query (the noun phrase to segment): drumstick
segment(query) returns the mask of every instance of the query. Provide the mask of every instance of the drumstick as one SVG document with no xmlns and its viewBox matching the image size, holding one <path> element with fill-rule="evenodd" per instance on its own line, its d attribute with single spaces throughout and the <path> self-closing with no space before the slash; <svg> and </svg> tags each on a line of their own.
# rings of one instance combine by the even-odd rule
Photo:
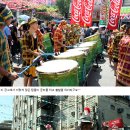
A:
<svg viewBox="0 0 130 130">
<path fill-rule="evenodd" d="M 73 49 L 75 47 L 71 46 L 66 46 L 67 49 Z"/>
<path fill-rule="evenodd" d="M 49 55 L 54 56 L 54 53 L 46 53 L 39 48 L 38 50 L 41 54 L 42 52 L 42 56 L 51 56 Z"/>
<path fill-rule="evenodd" d="M 38 56 L 34 59 L 32 64 L 28 66 L 22 71 L 19 73 L 17 73 L 19 77 L 32 66 L 36 63 L 34 62 L 38 62 L 36 61 L 43 55 L 40 55 Z"/>
<path fill-rule="evenodd" d="M 43 54 L 44 53 L 46 52 L 42 51 L 39 47 L 38 50 L 38 51 Z"/>
</svg>

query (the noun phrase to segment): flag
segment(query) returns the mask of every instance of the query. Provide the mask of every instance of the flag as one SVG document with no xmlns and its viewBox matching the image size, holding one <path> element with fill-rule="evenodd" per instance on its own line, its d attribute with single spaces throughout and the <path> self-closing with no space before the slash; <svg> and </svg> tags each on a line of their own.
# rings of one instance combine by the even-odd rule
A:
<svg viewBox="0 0 130 130">
<path fill-rule="evenodd" d="M 82 0 L 82 4 L 81 15 L 80 20 L 81 18 L 80 23 L 80 25 L 83 26 L 90 26 L 88 27 L 92 26 L 92 17 L 94 6 L 94 0 Z"/>
<path fill-rule="evenodd" d="M 104 0 L 102 0 L 101 6 L 100 9 L 100 18 L 99 25 L 106 25 L 107 13 L 107 0 L 102 1 Z"/>
<path fill-rule="evenodd" d="M 120 118 L 117 119 L 109 121 L 109 127 L 112 128 L 123 128 L 124 127 L 123 122 L 124 121 Z"/>
<path fill-rule="evenodd" d="M 122 118 L 116 118 L 118 119 L 107 121 L 102 123 L 102 126 L 108 126 L 110 128 L 118 128 L 116 129 L 120 128 L 123 128 L 124 126 L 124 124 Z"/>
<path fill-rule="evenodd" d="M 109 16 L 108 24 L 107 28 L 111 30 L 117 29 L 118 27 L 118 23 L 120 16 L 120 12 L 122 4 L 122 0 L 110 0 L 110 3 Z"/>
<path fill-rule="evenodd" d="M 71 19 L 70 23 L 72 24 L 76 24 L 74 23 L 80 24 L 81 12 L 81 6 L 82 2 L 81 1 L 83 0 L 74 0 L 72 1 L 71 12 Z"/>
</svg>

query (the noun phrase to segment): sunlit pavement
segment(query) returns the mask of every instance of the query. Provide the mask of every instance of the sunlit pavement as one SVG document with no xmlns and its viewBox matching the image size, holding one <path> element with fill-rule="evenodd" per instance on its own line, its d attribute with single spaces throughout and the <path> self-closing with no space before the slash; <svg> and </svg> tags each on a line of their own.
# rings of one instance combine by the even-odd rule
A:
<svg viewBox="0 0 130 130">
<path fill-rule="evenodd" d="M 113 87 L 115 86 L 116 78 L 114 75 L 114 71 L 113 64 L 112 62 L 112 67 L 109 63 L 109 60 L 107 55 L 105 51 L 104 54 L 104 60 L 101 62 L 99 62 L 99 68 L 93 67 L 93 68 L 88 78 L 88 86 L 97 86 L 106 87 L 110 86 L 108 87 Z"/>
</svg>

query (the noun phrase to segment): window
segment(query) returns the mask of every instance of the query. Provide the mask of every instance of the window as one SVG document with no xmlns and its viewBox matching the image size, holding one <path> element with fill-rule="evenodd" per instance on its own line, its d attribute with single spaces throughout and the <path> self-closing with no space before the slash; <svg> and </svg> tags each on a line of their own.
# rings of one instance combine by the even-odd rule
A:
<svg viewBox="0 0 130 130">
<path fill-rule="evenodd" d="M 14 118 L 15 122 L 17 122 L 17 117 Z"/>
<path fill-rule="evenodd" d="M 19 120 L 21 120 L 21 113 L 19 113 Z"/>
<path fill-rule="evenodd" d="M 112 105 L 109 107 L 113 110 L 115 110 L 115 106 L 113 105 Z"/>
<path fill-rule="evenodd" d="M 117 111 L 119 114 L 124 112 L 124 109 L 122 108 L 118 108 Z"/>
<path fill-rule="evenodd" d="M 16 109 L 17 111 L 18 107 L 16 104 Z"/>
<path fill-rule="evenodd" d="M 26 110 L 24 110 L 24 112 L 23 116 L 26 117 Z"/>
<path fill-rule="evenodd" d="M 39 101 L 37 101 L 37 108 L 38 110 L 41 106 L 41 102 Z"/>
<path fill-rule="evenodd" d="M 35 125 L 39 126 L 43 125 L 44 127 L 44 122 L 41 117 L 37 117 L 37 124 Z"/>
<path fill-rule="evenodd" d="M 21 106 L 21 100 L 20 102 L 20 108 Z"/>
<path fill-rule="evenodd" d="M 73 112 L 75 111 L 71 112 L 71 114 L 74 118 L 75 116 L 75 112 Z"/>
<path fill-rule="evenodd" d="M 30 105 L 30 111 L 32 114 L 32 105 Z"/>
<path fill-rule="evenodd" d="M 27 102 L 26 96 L 23 101 L 24 103 L 28 103 Z"/>
<path fill-rule="evenodd" d="M 127 118 L 130 119 L 130 114 L 127 114 Z"/>
<path fill-rule="evenodd" d="M 31 119 L 29 122 L 29 128 L 32 128 L 33 123 Z"/>
<path fill-rule="evenodd" d="M 24 123 L 23 128 L 23 130 L 26 130 L 26 123 Z"/>
</svg>

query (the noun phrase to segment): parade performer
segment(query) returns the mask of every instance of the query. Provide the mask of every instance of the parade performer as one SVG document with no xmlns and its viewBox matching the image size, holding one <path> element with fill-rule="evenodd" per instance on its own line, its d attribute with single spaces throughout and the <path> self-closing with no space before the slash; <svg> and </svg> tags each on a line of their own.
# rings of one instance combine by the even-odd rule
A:
<svg viewBox="0 0 130 130">
<path fill-rule="evenodd" d="M 113 44 L 114 38 L 116 34 L 116 32 L 114 30 L 111 34 L 110 38 L 109 38 L 107 46 L 108 50 L 107 53 L 108 51 L 109 62 L 111 66 L 112 59 L 113 51 L 112 47 L 113 49 Z"/>
<path fill-rule="evenodd" d="M 63 30 L 65 29 L 66 25 L 67 24 L 65 20 L 62 20 L 61 23 L 60 23 L 55 31 L 53 39 L 54 41 L 54 49 L 55 55 L 59 55 L 60 53 L 61 47 L 65 47 L 64 43 L 63 45 L 64 37 Z"/>
<path fill-rule="evenodd" d="M 113 51 L 113 55 L 114 69 L 114 74 L 116 77 L 116 73 L 118 61 L 118 57 L 119 47 L 119 43 L 123 36 L 124 36 L 125 32 L 124 29 L 125 31 L 125 27 L 124 24 L 121 28 L 120 32 L 117 31 L 117 33 L 114 39 L 113 44 L 113 49 L 112 47 Z"/>
<path fill-rule="evenodd" d="M 70 38 L 70 45 L 74 45 L 74 35 L 75 37 L 74 29 L 74 25 L 72 23 L 71 28 L 71 32 L 69 36 Z"/>
<path fill-rule="evenodd" d="M 130 86 L 130 24 L 127 28 L 126 33 L 121 40 L 121 42 L 119 44 L 119 56 L 118 61 L 119 59 L 118 63 L 117 68 L 117 76 L 116 85 L 119 86 Z"/>
<path fill-rule="evenodd" d="M 91 117 L 87 115 L 82 115 L 80 118 L 80 126 L 77 127 L 76 130 L 91 130 L 93 127 L 93 123 Z"/>
<path fill-rule="evenodd" d="M 5 25 L 8 25 L 9 26 L 12 20 L 13 16 L 11 10 L 4 4 L 0 4 L 0 86 L 11 86 L 13 85 L 12 82 L 13 81 L 18 78 L 18 75 L 16 73 L 12 73 L 12 69 L 9 56 L 10 54 L 9 47 L 6 36 L 4 34 L 3 30 Z"/>
<path fill-rule="evenodd" d="M 18 23 L 16 19 L 13 19 L 12 21 L 11 34 L 12 38 L 12 42 L 13 44 L 11 46 L 11 50 L 12 56 L 16 56 L 14 55 L 17 54 L 21 52 L 20 42 L 19 41 L 18 36 L 18 32 L 17 25 Z"/>
<path fill-rule="evenodd" d="M 43 44 L 44 36 L 40 30 L 39 28 L 36 32 L 36 33 L 38 40 L 38 45 L 40 48 L 40 49 L 44 50 L 45 49 Z"/>
<path fill-rule="evenodd" d="M 80 26 L 77 24 L 75 24 L 74 27 L 74 37 L 73 35 L 74 40 L 74 44 L 78 43 L 79 41 L 79 39 L 81 35 L 80 30 Z"/>
<path fill-rule="evenodd" d="M 27 66 L 31 65 L 34 58 L 40 54 L 37 49 L 38 49 L 38 40 L 35 32 L 38 30 L 38 23 L 36 18 L 31 18 L 31 20 L 30 18 L 28 22 L 29 26 L 29 30 L 24 34 L 22 40 L 21 38 L 22 46 L 22 54 L 23 62 L 23 66 Z M 36 71 L 35 66 L 33 66 L 29 68 L 24 74 L 24 86 L 32 86 L 32 81 L 35 76 L 36 78 Z"/>
<path fill-rule="evenodd" d="M 72 25 L 67 24 L 65 36 L 66 41 L 65 42 L 66 46 L 70 46 L 72 44 L 71 41 L 71 37 L 73 41 L 72 35 L 71 26 Z"/>
</svg>

